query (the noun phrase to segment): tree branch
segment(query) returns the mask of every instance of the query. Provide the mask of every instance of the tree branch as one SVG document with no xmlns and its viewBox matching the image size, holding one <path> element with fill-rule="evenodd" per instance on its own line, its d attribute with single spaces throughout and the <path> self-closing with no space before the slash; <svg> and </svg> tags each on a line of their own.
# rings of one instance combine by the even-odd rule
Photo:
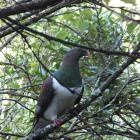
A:
<svg viewBox="0 0 140 140">
<path fill-rule="evenodd" d="M 32 1 L 23 3 L 14 5 L 12 6 L 1 9 L 0 10 L 0 18 L 2 18 L 13 15 L 21 13 L 28 12 L 34 10 L 36 10 L 46 8 L 46 7 L 55 5 L 61 2 L 63 0 L 34 0 Z"/>
<path fill-rule="evenodd" d="M 10 133 L 4 132 L 0 132 L 1 135 L 6 136 L 14 136 L 19 137 L 23 137 L 23 135 Z"/>
<path fill-rule="evenodd" d="M 127 52 L 117 51 L 111 51 L 100 49 L 94 48 L 94 46 L 89 46 L 91 47 L 83 45 L 67 41 L 51 36 L 47 34 L 45 34 L 41 32 L 37 31 L 25 26 L 25 25 L 19 23 L 12 19 L 8 17 L 6 17 L 7 20 L 14 24 L 19 26 L 20 28 L 20 29 L 28 31 L 32 33 L 43 37 L 50 41 L 52 40 L 63 44 L 66 45 L 77 47 L 90 50 L 91 51 L 93 51 L 106 54 L 107 55 L 113 55 L 122 56 L 136 58 L 134 59 L 140 58 L 140 53 L 135 53 L 135 54 Z"/>
</svg>

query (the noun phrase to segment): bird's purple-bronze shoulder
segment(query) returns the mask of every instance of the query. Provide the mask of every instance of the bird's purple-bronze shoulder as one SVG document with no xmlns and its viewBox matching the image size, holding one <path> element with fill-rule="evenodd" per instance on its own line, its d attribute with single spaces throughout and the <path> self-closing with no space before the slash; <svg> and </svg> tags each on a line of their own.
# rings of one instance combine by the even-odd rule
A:
<svg viewBox="0 0 140 140">
<path fill-rule="evenodd" d="M 41 88 L 41 92 L 39 96 L 36 108 L 36 116 L 39 117 L 43 117 L 43 114 L 46 109 L 47 109 L 51 102 L 54 96 L 54 91 L 52 83 L 52 78 L 50 75 L 43 83 Z"/>
</svg>

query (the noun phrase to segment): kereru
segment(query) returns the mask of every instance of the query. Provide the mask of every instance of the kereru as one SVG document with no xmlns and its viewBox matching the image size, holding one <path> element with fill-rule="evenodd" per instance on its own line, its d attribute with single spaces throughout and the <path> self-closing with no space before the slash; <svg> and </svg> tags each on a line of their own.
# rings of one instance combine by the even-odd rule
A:
<svg viewBox="0 0 140 140">
<path fill-rule="evenodd" d="M 84 49 L 78 48 L 74 48 L 65 54 L 61 65 L 59 69 L 51 75 L 45 80 L 43 84 L 41 89 L 41 93 L 38 99 L 38 100 L 35 113 L 35 117 L 37 120 L 34 127 L 34 131 L 40 128 L 45 127 L 46 123 L 46 121 L 50 123 L 53 122 L 55 126 L 60 124 L 60 120 L 57 118 L 72 107 L 79 102 L 82 96 L 83 92 L 82 78 L 81 77 L 79 67 L 79 59 L 83 56 L 88 56 L 88 51 Z"/>
</svg>

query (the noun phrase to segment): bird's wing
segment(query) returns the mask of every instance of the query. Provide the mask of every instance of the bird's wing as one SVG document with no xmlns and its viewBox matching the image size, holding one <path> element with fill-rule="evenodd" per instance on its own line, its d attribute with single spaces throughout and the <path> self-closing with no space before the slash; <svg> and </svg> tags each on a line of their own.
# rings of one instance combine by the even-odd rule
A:
<svg viewBox="0 0 140 140">
<path fill-rule="evenodd" d="M 55 93 L 54 92 L 53 85 L 52 83 L 53 79 L 50 75 L 43 83 L 41 90 L 41 93 L 38 99 L 38 100 L 35 113 L 37 118 L 43 117 L 43 114 L 46 109 L 47 109 L 51 102 L 53 98 Z"/>
<path fill-rule="evenodd" d="M 80 101 L 82 97 L 84 91 L 84 87 L 83 86 L 80 94 L 77 98 L 75 102 L 75 104 L 78 104 Z"/>
</svg>

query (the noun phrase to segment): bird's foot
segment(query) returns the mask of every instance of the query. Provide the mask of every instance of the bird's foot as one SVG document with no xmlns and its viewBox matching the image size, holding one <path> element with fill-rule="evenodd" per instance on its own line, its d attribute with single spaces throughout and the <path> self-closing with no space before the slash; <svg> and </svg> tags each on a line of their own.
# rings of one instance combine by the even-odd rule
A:
<svg viewBox="0 0 140 140">
<path fill-rule="evenodd" d="M 60 126 L 63 120 L 61 119 L 56 119 L 54 120 L 53 121 L 53 125 L 56 126 Z"/>
</svg>

